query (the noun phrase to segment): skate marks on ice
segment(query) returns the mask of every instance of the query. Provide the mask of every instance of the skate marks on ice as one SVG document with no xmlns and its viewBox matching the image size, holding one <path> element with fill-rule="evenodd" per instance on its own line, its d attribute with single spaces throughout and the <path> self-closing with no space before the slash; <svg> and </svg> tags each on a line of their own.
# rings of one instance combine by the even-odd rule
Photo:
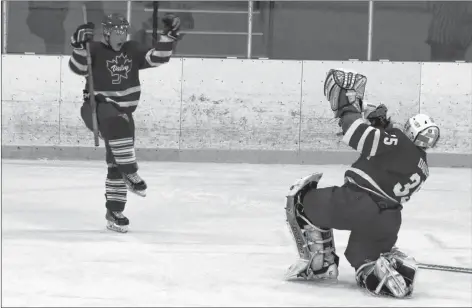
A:
<svg viewBox="0 0 472 308">
<path fill-rule="evenodd" d="M 315 282 L 290 282 L 282 280 L 284 273 L 297 256 L 285 222 L 283 207 L 288 187 L 296 179 L 314 171 L 324 172 L 321 186 L 340 184 L 343 178 L 344 166 L 297 166 L 229 164 L 141 163 L 141 170 L 150 187 L 149 196 L 143 199 L 130 195 L 126 213 L 130 220 L 130 231 L 126 234 L 118 234 L 105 229 L 104 184 L 106 169 L 102 162 L 3 161 L 3 301 L 8 306 L 256 306 L 342 306 L 347 305 L 382 306 L 470 306 L 472 281 L 469 275 L 420 270 L 414 299 L 400 300 L 372 297 L 356 287 L 354 274 L 343 255 L 348 236 L 347 232 L 335 232 L 336 244 L 341 259 L 339 283 L 331 286 Z M 454 258 L 470 259 L 470 173 L 469 169 L 436 169 L 431 171 L 431 183 L 426 183 L 410 207 L 405 208 L 404 229 L 400 234 L 399 245 L 424 263 L 457 262 Z M 441 247 L 427 238 L 429 232 L 445 245 Z M 466 181 L 458 185 L 452 183 L 458 179 Z"/>
</svg>

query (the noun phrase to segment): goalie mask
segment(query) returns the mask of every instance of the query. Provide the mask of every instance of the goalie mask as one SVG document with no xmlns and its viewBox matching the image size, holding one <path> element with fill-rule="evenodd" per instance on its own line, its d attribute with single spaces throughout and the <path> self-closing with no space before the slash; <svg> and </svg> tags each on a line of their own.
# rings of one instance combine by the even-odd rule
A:
<svg viewBox="0 0 472 308">
<path fill-rule="evenodd" d="M 126 18 L 122 15 L 118 13 L 114 13 L 106 16 L 102 23 L 103 29 L 103 36 L 106 42 L 113 50 L 117 51 L 121 50 L 122 45 L 127 41 L 128 30 L 130 25 Z"/>
<path fill-rule="evenodd" d="M 330 103 L 332 111 L 334 112 L 335 118 L 339 116 L 338 112 L 339 106 L 345 105 L 344 103 L 340 103 L 339 100 L 347 99 L 351 105 L 357 101 L 361 107 L 363 98 L 364 100 L 365 87 L 368 79 L 363 75 L 352 71 L 347 71 L 339 69 L 331 69 L 327 74 L 324 85 L 324 95 Z"/>
<path fill-rule="evenodd" d="M 425 149 L 429 148 L 433 148 L 436 144 L 440 137 L 440 129 L 429 116 L 422 114 L 418 114 L 408 119 L 404 127 L 404 132 L 408 137 L 417 146 Z"/>
</svg>

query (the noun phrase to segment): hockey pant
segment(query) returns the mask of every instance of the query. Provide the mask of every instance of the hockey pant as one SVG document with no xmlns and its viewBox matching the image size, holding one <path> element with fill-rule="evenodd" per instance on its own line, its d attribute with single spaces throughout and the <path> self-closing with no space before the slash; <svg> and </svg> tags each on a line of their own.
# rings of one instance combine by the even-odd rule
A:
<svg viewBox="0 0 472 308">
<path fill-rule="evenodd" d="M 347 230 L 351 231 L 347 247 L 345 251 L 345 256 L 348 261 L 356 270 L 368 260 L 374 261 L 378 259 L 381 253 L 385 253 L 390 252 L 397 240 L 398 233 L 401 225 L 401 207 L 385 209 L 379 207 L 378 201 L 375 201 L 370 194 L 356 187 L 352 184 L 348 183 L 340 187 L 335 186 L 323 188 L 313 189 L 307 192 L 302 202 L 304 207 L 304 212 L 314 225 L 327 229 L 331 228 L 339 230 Z"/>
<path fill-rule="evenodd" d="M 104 141 L 106 150 L 106 159 L 108 170 L 105 185 L 106 208 L 112 211 L 123 211 L 127 200 L 127 187 L 123 178 L 122 174 L 132 174 L 137 172 L 138 168 L 136 158 L 134 145 L 135 131 L 134 119 L 131 113 L 123 113 L 116 108 L 113 103 L 97 102 L 97 113 L 98 127 L 100 134 Z M 92 127 L 92 111 L 91 106 L 88 101 L 85 101 L 81 108 L 81 116 L 87 128 L 93 131 Z"/>
</svg>

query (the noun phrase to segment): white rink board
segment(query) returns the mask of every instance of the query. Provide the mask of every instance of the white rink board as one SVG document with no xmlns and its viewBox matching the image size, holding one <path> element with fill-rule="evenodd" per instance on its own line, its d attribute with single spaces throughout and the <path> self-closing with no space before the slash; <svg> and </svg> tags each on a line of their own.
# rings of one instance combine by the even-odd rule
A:
<svg viewBox="0 0 472 308">
<path fill-rule="evenodd" d="M 164 148 L 179 149 L 181 97 L 182 61 L 180 58 L 171 59 L 169 63 L 163 65 L 156 69 L 152 68 L 140 71 L 140 77 L 142 89 L 141 100 L 138 111 L 134 113 L 137 138 L 136 142 L 136 146 L 140 148 Z"/>
<path fill-rule="evenodd" d="M 57 56 L 10 55 L 2 57 L 2 144 L 31 145 L 59 145 L 60 92 L 61 57 Z"/>
<path fill-rule="evenodd" d="M 301 61 L 284 61 L 223 59 L 185 59 L 183 68 L 182 101 L 182 131 L 181 148 L 249 150 L 298 150 L 301 83 Z"/>
<path fill-rule="evenodd" d="M 61 76 L 61 66 L 62 56 L 56 56 L 17 55 L 2 55 L 2 101 L 29 102 L 33 106 L 41 104 L 43 102 L 55 102 L 59 101 L 61 93 L 61 88 L 60 84 Z"/>
<path fill-rule="evenodd" d="M 441 126 L 441 139 L 435 152 L 456 152 L 461 151 L 472 153 L 472 63 L 423 63 L 421 68 L 422 78 L 420 98 L 421 98 L 420 111 L 430 115 Z"/>
<path fill-rule="evenodd" d="M 60 144 L 66 146 L 86 146 L 90 147 L 94 146 L 93 135 L 84 125 L 80 115 L 80 107 L 82 106 L 83 96 L 83 90 L 85 86 L 85 78 L 72 73 L 69 67 L 69 57 L 64 56 L 62 59 L 61 68 L 60 108 L 60 126 L 59 135 Z"/>
<path fill-rule="evenodd" d="M 436 63 L 297 61 L 176 58 L 161 67 L 141 71 L 142 99 L 135 114 L 137 127 L 137 147 L 150 149 L 271 151 L 294 152 L 303 151 L 348 150 L 335 134 L 339 128 L 322 94 L 324 76 L 330 68 L 344 68 L 358 71 L 368 77 L 366 101 L 386 103 L 394 120 L 404 122 L 407 117 L 419 111 L 430 113 L 442 128 L 442 139 L 435 153 L 448 153 L 471 154 L 472 63 Z M 4 55 L 2 69 L 2 145 L 76 147 L 93 147 L 92 134 L 85 129 L 80 116 L 84 79 L 73 74 L 68 67 L 69 56 Z"/>
</svg>

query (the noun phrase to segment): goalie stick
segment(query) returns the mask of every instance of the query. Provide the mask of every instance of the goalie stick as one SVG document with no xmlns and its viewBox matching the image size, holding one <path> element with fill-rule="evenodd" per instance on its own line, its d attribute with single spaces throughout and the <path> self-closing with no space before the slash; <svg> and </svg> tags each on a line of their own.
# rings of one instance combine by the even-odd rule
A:
<svg viewBox="0 0 472 308">
<path fill-rule="evenodd" d="M 424 263 L 418 263 L 418 267 L 424 269 L 442 271 L 447 271 L 452 272 L 463 273 L 472 274 L 472 268 L 461 267 L 457 267 L 444 265 L 428 264 Z"/>
<path fill-rule="evenodd" d="M 88 80 L 88 84 L 89 98 L 91 106 L 92 112 L 92 120 L 94 139 L 94 143 L 97 148 L 99 146 L 99 142 L 98 125 L 96 109 L 96 102 L 94 94 L 94 87 L 92 71 L 92 65 L 90 49 L 89 43 L 87 41 L 86 46 L 87 54 Z M 84 23 L 87 23 L 87 15 L 85 3 L 82 7 L 84 20 Z"/>
</svg>

